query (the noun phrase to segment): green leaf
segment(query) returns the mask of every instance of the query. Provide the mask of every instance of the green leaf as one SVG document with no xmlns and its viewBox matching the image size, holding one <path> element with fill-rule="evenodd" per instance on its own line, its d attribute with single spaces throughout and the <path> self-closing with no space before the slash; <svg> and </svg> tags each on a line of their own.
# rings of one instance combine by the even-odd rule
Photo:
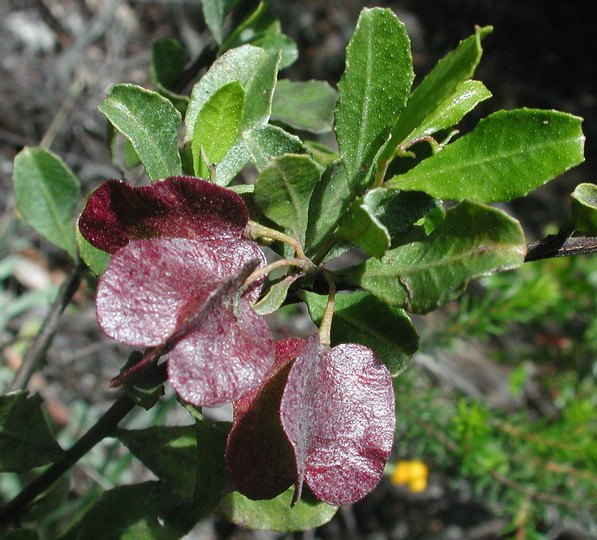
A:
<svg viewBox="0 0 597 540">
<path fill-rule="evenodd" d="M 202 7 L 205 20 L 206 23 L 218 45 L 221 45 L 223 41 L 223 28 L 225 17 L 239 2 L 239 0 L 202 0 Z"/>
<path fill-rule="evenodd" d="M 97 107 L 119 131 L 130 141 L 146 169 L 148 175 L 152 181 L 182 174 L 182 168 L 180 156 L 178 150 L 178 138 L 181 116 L 170 101 L 156 93 L 132 84 L 118 84 L 113 87 L 107 99 Z"/>
<path fill-rule="evenodd" d="M 172 487 L 179 496 L 192 499 L 195 487 L 195 476 L 197 469 L 197 437 L 195 425 L 170 427 L 162 426 L 136 430 L 130 430 L 118 429 L 115 434 L 118 438 L 131 452 L 138 459 L 161 480 Z"/>
<path fill-rule="evenodd" d="M 320 168 L 312 159 L 305 155 L 285 154 L 271 160 L 261 172 L 255 183 L 254 197 L 255 201 L 265 216 L 281 226 L 296 233 L 303 240 L 307 226 L 309 201 L 314 188 L 321 176 Z"/>
<path fill-rule="evenodd" d="M 191 148 L 196 176 L 209 179 L 209 171 L 208 166 L 212 164 L 218 164 L 224 157 L 238 137 L 245 104 L 245 93 L 239 81 L 233 81 L 222 86 L 212 94 L 202 108 L 197 117 Z M 203 159 L 203 152 L 207 160 L 206 164 Z"/>
<path fill-rule="evenodd" d="M 271 113 L 271 102 L 277 75 L 278 58 L 274 58 L 260 48 L 248 45 L 227 51 L 217 60 L 193 88 L 185 119 L 185 128 L 184 143 L 192 142 L 196 122 L 200 111 L 212 95 L 225 84 L 235 81 L 239 81 L 245 92 L 245 107 L 238 137 L 216 170 L 217 183 L 224 186 L 238 173 L 251 157 L 246 148 L 241 136 L 247 137 L 250 131 L 267 123 Z"/>
<path fill-rule="evenodd" d="M 353 202 L 348 211 L 342 218 L 338 231 L 339 236 L 360 246 L 371 255 L 378 258 L 382 257 L 390 245 L 390 235 L 387 229 L 374 215 L 374 208 L 366 201 L 367 196 Z"/>
<path fill-rule="evenodd" d="M 291 134 L 276 126 L 270 125 L 266 125 L 247 131 L 242 134 L 242 141 L 252 163 L 256 166 L 259 171 L 263 170 L 267 165 L 272 157 L 276 157 L 285 154 L 306 154 L 307 151 L 302 142 L 297 136 Z"/>
<path fill-rule="evenodd" d="M 409 135 L 408 139 L 412 140 L 425 135 L 431 135 L 439 131 L 447 129 L 457 124 L 466 114 L 472 110 L 481 102 L 492 97 L 491 92 L 486 88 L 482 82 L 474 80 L 468 80 L 461 83 L 456 89 L 453 94 L 440 103 L 435 111 L 429 113 L 423 122 Z"/>
<path fill-rule="evenodd" d="M 64 162 L 56 155 L 42 147 L 26 147 L 15 157 L 13 176 L 13 186 L 17 208 L 25 220 L 44 238 L 67 252 L 75 258 L 75 238 L 73 222 L 73 213 L 80 200 L 80 182 Z"/>
<path fill-rule="evenodd" d="M 501 211 L 475 202 L 465 201 L 448 211 L 445 218 L 429 237 L 403 245 L 387 252 L 382 260 L 370 259 L 358 265 L 337 271 L 336 276 L 347 283 L 359 286 L 369 291 L 386 303 L 417 313 L 426 313 L 460 295 L 470 280 L 488 274 L 517 267 L 523 262 L 526 251 L 524 236 L 519 223 Z"/>
<path fill-rule="evenodd" d="M 316 500 L 312 495 L 308 497 L 305 493 L 293 508 L 291 505 L 294 488 L 290 488 L 274 499 L 268 500 L 253 501 L 236 492 L 231 493 L 221 502 L 216 511 L 228 521 L 249 529 L 268 530 L 287 532 L 309 530 L 327 523 L 336 514 L 337 508 Z"/>
<path fill-rule="evenodd" d="M 226 435 L 207 421 L 197 418 L 195 425 L 172 427 L 159 426 L 138 430 L 117 430 L 116 435 L 134 455 L 178 496 L 195 501 L 193 507 L 199 514 L 204 514 L 212 510 L 223 497 L 227 475 L 224 454 Z"/>
<path fill-rule="evenodd" d="M 183 501 L 178 500 L 159 482 L 150 481 L 142 483 L 117 487 L 104 492 L 93 505 L 59 540 L 87 540 L 91 538 L 117 540 L 177 540 L 186 534 L 196 521 L 195 517 Z"/>
<path fill-rule="evenodd" d="M 319 164 L 323 167 L 326 168 L 334 161 L 338 160 L 340 157 L 338 153 L 334 151 L 330 148 L 323 144 L 315 141 L 306 140 L 303 144 L 311 154 L 312 158 Z"/>
<path fill-rule="evenodd" d="M 212 512 L 230 490 L 228 478 L 228 470 L 225 458 L 226 439 L 227 433 L 205 420 L 196 419 L 197 457 L 197 462 L 195 488 L 193 496 L 195 509 L 203 515 Z"/>
<path fill-rule="evenodd" d="M 274 93 L 272 107 L 272 120 L 278 121 L 296 129 L 308 131 L 315 133 L 325 133 L 332 129 L 334 109 L 337 97 L 336 91 L 325 81 L 294 82 L 286 79 L 278 80 Z"/>
<path fill-rule="evenodd" d="M 571 195 L 572 199 L 571 208 L 571 221 L 576 230 L 587 236 L 597 236 L 597 185 L 589 183 L 582 183 L 577 186 Z"/>
<path fill-rule="evenodd" d="M 136 405 L 148 410 L 154 406 L 164 394 L 163 377 L 159 369 L 141 370 L 135 377 L 133 377 L 125 381 L 123 384 L 124 389 L 130 398 L 134 401 Z M 143 354 L 139 351 L 133 351 L 129 356 L 128 360 L 120 371 L 121 374 L 125 372 L 140 362 L 143 358 Z"/>
<path fill-rule="evenodd" d="M 352 185 L 341 159 L 330 164 L 324 172 L 322 177 L 315 187 L 309 204 L 308 221 L 305 246 L 307 256 L 311 257 L 318 265 L 332 246 L 330 240 L 342 216 L 349 206 L 354 198 L 354 193 L 352 189 Z"/>
<path fill-rule="evenodd" d="M 283 69 L 294 63 L 298 57 L 298 50 L 295 41 L 282 33 L 280 20 L 268 10 L 269 3 L 263 0 L 252 13 L 239 25 L 238 25 L 220 49 L 224 51 L 247 44 L 261 47 L 267 52 L 275 57 L 280 52 L 280 60 L 279 69 Z"/>
<path fill-rule="evenodd" d="M 51 432 L 41 407 L 42 401 L 40 395 L 34 395 L 28 398 L 28 391 L 20 391 L 0 396 L 0 471 L 24 472 L 32 468 L 54 462 L 63 457 L 63 452 Z"/>
<path fill-rule="evenodd" d="M 287 296 L 289 288 L 299 276 L 296 274 L 292 274 L 270 285 L 269 289 L 265 295 L 256 303 L 253 306 L 253 310 L 260 315 L 265 315 L 276 312 L 283 304 Z"/>
<path fill-rule="evenodd" d="M 497 112 L 482 120 L 474 130 L 425 160 L 404 174 L 391 178 L 385 185 L 390 188 L 423 191 L 439 199 L 461 200 L 467 198 L 485 202 L 509 201 L 513 198 L 522 196 L 583 161 L 584 136 L 581 130 L 582 119 L 565 113 L 530 109 L 520 109 Z"/>
<path fill-rule="evenodd" d="M 423 123 L 430 116 L 437 114 L 441 106 L 454 95 L 460 85 L 472 77 L 482 55 L 481 40 L 492 31 L 492 27 L 477 28 L 474 35 L 460 42 L 457 48 L 437 63 L 433 70 L 427 75 L 410 96 L 406 107 L 392 129 L 392 136 L 391 141 L 384 152 L 384 158 L 390 157 L 396 146 L 407 139 L 411 133 Z"/>
<path fill-rule="evenodd" d="M 361 11 L 354 34 L 347 48 L 346 68 L 338 87 L 338 100 L 335 129 L 341 156 L 351 179 L 359 177 L 370 168 L 379 148 L 383 145 L 405 104 L 414 78 L 409 40 L 405 27 L 390 9 L 374 8 Z"/>
<path fill-rule="evenodd" d="M 81 234 L 77 225 L 76 230 L 76 239 L 79 251 L 79 255 L 83 261 L 88 267 L 94 275 L 99 276 L 105 271 L 110 261 L 110 255 L 90 244 Z"/>
<path fill-rule="evenodd" d="M 152 46 L 151 71 L 151 79 L 153 87 L 158 91 L 160 86 L 165 89 L 171 89 L 178 79 L 185 66 L 186 60 L 186 55 L 181 43 L 173 39 L 163 38 L 155 41 Z"/>
<path fill-rule="evenodd" d="M 332 346 L 342 343 L 358 343 L 370 348 L 375 352 L 388 368 L 392 376 L 397 376 L 407 367 L 413 354 L 417 351 L 419 344 L 419 337 L 412 322 L 404 310 L 389 306 L 364 290 L 336 295 L 331 330 L 331 342 Z M 327 303 L 327 296 L 305 291 L 301 291 L 301 298 L 307 305 L 311 318 L 316 325 L 320 325 Z"/>
</svg>

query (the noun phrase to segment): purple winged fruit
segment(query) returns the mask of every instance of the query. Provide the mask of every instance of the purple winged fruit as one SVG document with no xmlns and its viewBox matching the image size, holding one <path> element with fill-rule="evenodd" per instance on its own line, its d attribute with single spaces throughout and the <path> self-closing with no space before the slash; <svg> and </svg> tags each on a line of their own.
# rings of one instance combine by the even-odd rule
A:
<svg viewBox="0 0 597 540">
<path fill-rule="evenodd" d="M 236 489 L 250 498 L 258 499 L 271 498 L 282 492 L 294 481 L 296 485 L 294 503 L 300 497 L 304 481 L 319 499 L 333 505 L 345 505 L 359 500 L 372 490 L 380 480 L 393 443 L 395 424 L 395 405 L 391 377 L 387 369 L 369 348 L 355 344 L 341 344 L 332 348 L 321 346 L 318 334 L 306 340 L 288 340 L 276 345 L 277 360 L 262 386 L 248 394 L 235 404 L 235 419 L 228 439 L 226 456 L 231 477 Z"/>
<path fill-rule="evenodd" d="M 242 285 L 251 272 L 266 262 L 261 249 L 247 237 L 248 211 L 242 199 L 231 191 L 194 177 L 171 177 L 148 186 L 133 187 L 115 180 L 107 181 L 92 194 L 79 220 L 80 232 L 91 244 L 111 254 L 112 258 L 98 285 L 96 302 L 98 322 L 107 335 L 125 344 L 149 348 L 145 361 L 169 353 L 167 365 L 169 381 L 183 400 L 198 406 L 212 406 L 236 400 L 260 383 L 275 360 L 273 339 L 265 320 L 253 311 L 251 305 L 259 297 L 262 281 L 255 282 L 243 292 Z"/>
</svg>

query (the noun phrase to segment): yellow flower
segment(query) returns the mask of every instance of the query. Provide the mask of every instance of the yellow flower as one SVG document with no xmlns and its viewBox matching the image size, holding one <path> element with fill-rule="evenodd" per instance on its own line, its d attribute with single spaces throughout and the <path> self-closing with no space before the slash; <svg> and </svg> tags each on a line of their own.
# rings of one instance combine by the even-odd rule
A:
<svg viewBox="0 0 597 540">
<path fill-rule="evenodd" d="M 422 462 L 418 460 L 413 460 L 411 461 L 398 461 L 391 476 L 391 481 L 396 485 L 407 485 L 409 490 L 416 493 L 424 491 L 427 487 L 428 467 Z"/>
</svg>

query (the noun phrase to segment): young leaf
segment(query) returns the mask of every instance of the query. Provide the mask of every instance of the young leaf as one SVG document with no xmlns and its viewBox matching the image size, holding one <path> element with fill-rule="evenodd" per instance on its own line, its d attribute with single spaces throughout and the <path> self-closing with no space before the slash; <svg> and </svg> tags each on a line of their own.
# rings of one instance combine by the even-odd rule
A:
<svg viewBox="0 0 597 540">
<path fill-rule="evenodd" d="M 235 5 L 239 3 L 239 0 L 202 0 L 201 2 L 205 21 L 218 45 L 221 45 L 223 41 L 223 28 L 226 15 L 231 12 Z"/>
<path fill-rule="evenodd" d="M 209 239 L 227 241 L 240 239 L 248 222 L 248 211 L 242 197 L 231 191 L 195 177 L 171 177 L 148 186 L 133 187 L 117 180 L 109 180 L 92 193 L 78 223 L 81 234 L 94 246 L 109 253 L 113 253 L 133 240 L 157 237 L 175 237 Z"/>
<path fill-rule="evenodd" d="M 353 242 L 361 247 L 374 257 L 382 257 L 390 245 L 391 238 L 387 229 L 375 216 L 372 207 L 363 199 L 357 199 L 350 207 L 342 219 L 338 231 L 338 235 L 346 240 Z"/>
<path fill-rule="evenodd" d="M 389 188 L 423 191 L 439 199 L 461 200 L 468 198 L 484 202 L 508 201 L 516 197 L 521 197 L 574 166 L 583 161 L 584 136 L 581 130 L 582 119 L 565 113 L 530 109 L 499 111 L 482 120 L 474 130 L 425 160 L 404 174 L 393 177 L 384 185 Z"/>
<path fill-rule="evenodd" d="M 113 87 L 107 99 L 97 107 L 119 131 L 130 141 L 146 169 L 148 175 L 152 181 L 168 177 L 182 174 L 182 168 L 180 156 L 178 150 L 178 137 L 180 126 L 181 116 L 170 101 L 156 93 L 131 84 L 118 84 Z"/>
<path fill-rule="evenodd" d="M 295 41 L 282 33 L 280 20 L 268 10 L 268 1 L 261 1 L 255 10 L 239 25 L 235 28 L 221 48 L 224 51 L 247 44 L 260 47 L 273 56 L 280 54 L 280 60 L 279 69 L 283 69 L 293 64 L 298 57 L 298 50 Z"/>
<path fill-rule="evenodd" d="M 357 291 L 350 293 L 336 295 L 334 313 L 331 330 L 331 345 L 352 342 L 363 345 L 373 350 L 385 364 L 392 376 L 397 376 L 407 367 L 411 357 L 417 351 L 419 344 L 419 337 L 412 322 L 404 310 L 389 306 L 365 291 Z M 327 296 L 302 290 L 301 297 L 307 305 L 311 318 L 316 325 L 320 325 L 327 303 Z"/>
<path fill-rule="evenodd" d="M 511 269 L 522 264 L 526 252 L 523 234 L 519 223 L 499 210 L 478 203 L 466 201 L 447 211 L 445 218 L 428 238 L 403 245 L 387 252 L 382 260 L 370 259 L 361 264 L 338 271 L 337 276 L 349 283 L 360 286 L 369 291 L 386 303 L 417 313 L 426 313 L 461 294 L 470 280 L 500 270 Z"/>
<path fill-rule="evenodd" d="M 173 496 L 162 483 L 151 481 L 138 484 L 119 486 L 103 493 L 78 521 L 61 536 L 58 540 L 86 540 L 92 538 L 148 540 L 177 540 L 186 534 L 196 522 L 199 517 L 185 500 L 180 500 Z"/>
<path fill-rule="evenodd" d="M 294 82 L 287 79 L 278 80 L 274 93 L 272 105 L 272 120 L 281 122 L 295 129 L 309 131 L 315 133 L 324 133 L 332 130 L 334 107 L 336 103 L 337 93 L 327 82 L 323 81 Z"/>
<path fill-rule="evenodd" d="M 324 172 L 322 178 L 316 185 L 309 203 L 308 220 L 305 243 L 307 256 L 314 258 L 314 262 L 318 264 L 325 256 L 331 247 L 329 241 L 337 226 L 340 219 L 351 203 L 354 197 L 354 193 L 350 179 L 347 174 L 342 161 L 338 160 L 331 163 Z"/>
<path fill-rule="evenodd" d="M 296 476 L 296 472 L 293 453 L 282 427 L 279 414 L 280 402 L 289 371 L 293 362 L 305 344 L 304 340 L 290 339 L 276 343 L 276 361 L 261 385 L 244 396 L 234 404 L 234 422 L 228 438 L 226 450 L 226 459 L 235 490 L 252 499 L 271 499 L 281 494 L 292 484 Z"/>
<path fill-rule="evenodd" d="M 492 32 L 492 27 L 478 28 L 473 35 L 459 43 L 458 47 L 437 63 L 433 70 L 427 75 L 410 96 L 406 107 L 393 127 L 391 133 L 391 140 L 384 151 L 384 157 L 390 157 L 396 146 L 409 138 L 409 135 L 429 117 L 436 115 L 439 111 L 441 106 L 454 95 L 460 85 L 472 77 L 482 55 L 481 40 Z"/>
<path fill-rule="evenodd" d="M 184 138 L 185 142 L 191 142 L 193 137 L 198 114 L 211 96 L 224 85 L 237 80 L 244 89 L 246 97 L 245 101 L 246 105 L 240 129 L 245 130 L 266 124 L 271 113 L 271 101 L 277 73 L 277 59 L 272 57 L 259 47 L 246 45 L 226 52 L 218 59 L 193 88 L 189 105 L 185 119 L 186 128 Z"/>
<path fill-rule="evenodd" d="M 230 493 L 219 505 L 216 512 L 230 522 L 249 529 L 260 530 L 270 530 L 283 532 L 304 531 L 310 530 L 325 524 L 335 515 L 337 508 L 317 500 L 312 496 L 304 496 L 291 508 L 291 503 L 293 498 L 292 489 L 289 489 L 274 499 L 255 501 L 249 499 L 237 492 Z"/>
<path fill-rule="evenodd" d="M 431 135 L 439 131 L 450 128 L 458 123 L 466 114 L 472 110 L 481 102 L 493 96 L 482 82 L 474 80 L 468 80 L 461 83 L 456 89 L 453 94 L 440 103 L 435 111 L 429 113 L 423 122 L 409 135 L 408 139 L 412 140 L 425 135 Z"/>
<path fill-rule="evenodd" d="M 571 220 L 575 228 L 584 235 L 591 236 L 597 236 L 597 185 L 589 183 L 578 184 L 571 196 L 572 197 L 571 210 Z"/>
<path fill-rule="evenodd" d="M 297 274 L 292 274 L 272 284 L 266 294 L 256 303 L 252 306 L 255 312 L 260 315 L 265 315 L 273 313 L 281 307 L 286 299 L 290 286 L 298 279 L 299 275 Z"/>
<path fill-rule="evenodd" d="M 267 165 L 272 157 L 276 157 L 285 154 L 305 154 L 308 152 L 298 137 L 287 132 L 278 126 L 268 125 L 264 125 L 248 131 L 242 134 L 242 141 L 249 158 L 259 171 L 262 171 Z"/>
<path fill-rule="evenodd" d="M 346 68 L 338 87 L 338 103 L 336 111 L 335 128 L 340 152 L 349 177 L 354 180 L 370 168 L 376 154 L 385 141 L 405 105 L 414 77 L 409 39 L 404 26 L 390 9 L 374 8 L 361 11 L 354 34 L 347 48 Z"/>
<path fill-rule="evenodd" d="M 269 163 L 261 172 L 255 183 L 254 197 L 255 201 L 265 216 L 281 226 L 296 233 L 300 239 L 304 239 L 308 221 L 308 212 L 309 202 L 314 188 L 321 176 L 320 167 L 306 155 L 286 154 L 273 159 Z"/>
<path fill-rule="evenodd" d="M 151 79 L 153 87 L 157 90 L 161 88 L 167 89 L 171 89 L 176 82 L 182 71 L 186 62 L 186 55 L 180 42 L 174 39 L 162 38 L 155 41 L 152 46 L 151 71 Z"/>
<path fill-rule="evenodd" d="M 197 117 L 191 148 L 192 152 L 195 172 L 198 177 L 209 178 L 209 171 L 208 166 L 212 164 L 218 164 L 224 157 L 238 136 L 245 104 L 245 93 L 239 81 L 232 81 L 219 88 L 207 101 L 202 108 Z M 203 153 L 207 159 L 207 164 L 203 158 Z"/>
<path fill-rule="evenodd" d="M 217 60 L 193 88 L 185 119 L 185 143 L 191 142 L 199 113 L 210 97 L 222 86 L 233 81 L 239 81 L 245 92 L 245 106 L 238 137 L 216 170 L 216 177 L 218 185 L 227 185 L 249 160 L 251 156 L 245 146 L 241 134 L 246 137 L 254 129 L 266 124 L 271 113 L 271 102 L 277 75 L 278 57 L 272 57 L 261 48 L 248 45 L 227 51 Z"/>
<path fill-rule="evenodd" d="M 54 439 L 41 408 L 42 401 L 39 395 L 28 397 L 28 391 L 20 391 L 0 396 L 0 471 L 24 472 L 32 468 L 56 461 L 62 457 L 63 451 Z"/>
<path fill-rule="evenodd" d="M 295 453 L 297 472 L 294 501 L 299 500 L 304 480 L 319 499 L 333 505 L 349 504 L 359 500 L 372 490 L 380 480 L 394 440 L 395 407 L 391 376 L 387 369 L 369 348 L 355 344 L 342 344 L 325 351 L 319 343 L 319 336 L 315 334 L 308 341 L 296 359 L 290 371 L 280 405 L 280 415 L 282 426 Z"/>
<path fill-rule="evenodd" d="M 25 220 L 40 234 L 47 240 L 64 250 L 74 258 L 76 248 L 73 221 L 73 213 L 80 199 L 80 182 L 64 162 L 56 155 L 42 147 L 26 147 L 15 157 L 13 177 L 13 186 L 17 208 Z"/>
</svg>

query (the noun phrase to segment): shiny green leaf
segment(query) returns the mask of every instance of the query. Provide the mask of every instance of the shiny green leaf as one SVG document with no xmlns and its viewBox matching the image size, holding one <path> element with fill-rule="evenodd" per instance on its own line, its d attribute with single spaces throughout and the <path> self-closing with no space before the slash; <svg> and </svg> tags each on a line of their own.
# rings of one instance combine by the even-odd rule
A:
<svg viewBox="0 0 597 540">
<path fill-rule="evenodd" d="M 426 313 L 460 295 L 470 280 L 494 272 L 514 268 L 523 263 L 526 250 L 524 235 L 518 222 L 501 211 L 478 203 L 466 201 L 447 211 L 445 218 L 431 235 L 422 240 L 409 243 L 388 251 L 382 260 L 370 259 L 358 265 L 337 271 L 337 277 L 347 283 L 359 286 L 369 291 L 386 303 L 417 313 Z"/>
<path fill-rule="evenodd" d="M 482 120 L 474 130 L 425 160 L 404 174 L 393 177 L 384 185 L 390 188 L 423 191 L 439 199 L 461 200 L 468 198 L 484 202 L 508 201 L 526 194 L 583 161 L 584 136 L 581 130 L 582 119 L 565 113 L 530 109 L 499 111 Z"/>
<path fill-rule="evenodd" d="M 271 285 L 266 293 L 258 302 L 253 305 L 253 310 L 260 315 L 265 315 L 276 312 L 283 304 L 287 296 L 290 287 L 299 276 L 295 274 L 292 274 L 272 284 Z"/>
<path fill-rule="evenodd" d="M 338 160 L 330 164 L 324 172 L 322 177 L 315 187 L 309 204 L 308 223 L 306 235 L 306 255 L 313 258 L 315 263 L 319 264 L 332 246 L 328 244 L 342 216 L 349 206 L 354 198 L 354 192 L 349 178 L 343 165 L 342 161 Z"/>
<path fill-rule="evenodd" d="M 271 114 L 271 102 L 277 75 L 278 58 L 271 56 L 261 48 L 248 45 L 227 51 L 217 60 L 193 88 L 185 119 L 185 128 L 184 143 L 191 143 L 199 113 L 209 98 L 223 86 L 234 81 L 239 81 L 245 93 L 245 106 L 238 137 L 216 169 L 216 180 L 219 185 L 227 185 L 231 180 L 251 158 L 242 137 L 248 137 L 250 132 L 257 127 L 265 126 Z"/>
<path fill-rule="evenodd" d="M 361 247 L 371 255 L 378 258 L 382 257 L 390 245 L 390 235 L 386 227 L 375 217 L 373 209 L 364 199 L 356 199 L 342 218 L 338 231 L 339 236 L 344 239 L 353 242 Z"/>
<path fill-rule="evenodd" d="M 389 306 L 366 291 L 356 291 L 349 293 L 336 295 L 331 330 L 331 346 L 343 343 L 357 343 L 372 349 L 386 365 L 392 375 L 396 376 L 407 367 L 411 357 L 418 350 L 419 340 L 417 332 L 412 322 L 404 310 Z M 320 325 L 327 303 L 327 296 L 305 291 L 301 291 L 301 297 L 307 305 L 311 318 L 316 325 Z"/>
<path fill-rule="evenodd" d="M 288 154 L 306 154 L 307 151 L 299 138 L 285 131 L 279 127 L 271 125 L 265 125 L 247 131 L 242 134 L 242 142 L 251 162 L 256 166 L 259 171 L 263 170 L 267 165 L 271 158 Z"/>
<path fill-rule="evenodd" d="M 272 159 L 269 163 L 261 172 L 255 183 L 254 197 L 255 201 L 265 216 L 283 227 L 296 233 L 299 238 L 303 238 L 307 227 L 309 202 L 314 188 L 322 175 L 319 166 L 306 155 L 287 154 Z"/>
<path fill-rule="evenodd" d="M 358 177 L 369 169 L 379 149 L 384 143 L 406 103 L 414 77 L 409 39 L 405 27 L 390 9 L 375 8 L 362 11 L 346 52 L 346 68 L 338 87 L 338 103 L 336 111 L 335 129 L 341 156 L 345 164 L 348 175 L 351 179 Z"/>
<path fill-rule="evenodd" d="M 75 258 L 75 235 L 73 221 L 73 213 L 80 200 L 80 182 L 67 165 L 56 155 L 42 147 L 26 147 L 15 157 L 13 176 L 13 186 L 17 208 L 24 219 L 44 238 L 67 252 Z"/>
<path fill-rule="evenodd" d="M 152 181 L 182 174 L 181 159 L 178 150 L 178 139 L 181 115 L 170 101 L 156 93 L 132 84 L 118 84 L 113 87 L 107 99 L 97 107 L 108 119 L 131 143 L 145 167 L 147 173 Z"/>
<path fill-rule="evenodd" d="M 245 104 L 245 93 L 239 81 L 233 81 L 222 86 L 212 94 L 202 108 L 197 117 L 194 134 L 191 146 L 195 172 L 196 177 L 209 178 L 209 165 L 217 164 L 222 160 L 238 137 Z M 207 158 L 207 164 L 203 159 Z"/>
<path fill-rule="evenodd" d="M 205 21 L 213 36 L 217 43 L 221 45 L 223 41 L 223 28 L 226 15 L 238 4 L 239 0 L 202 0 L 201 2 Z"/>
<path fill-rule="evenodd" d="M 326 523 L 335 515 L 337 508 L 317 500 L 311 495 L 304 494 L 294 507 L 291 507 L 294 488 L 290 488 L 276 498 L 269 500 L 253 501 L 236 492 L 231 493 L 221 502 L 216 511 L 228 521 L 249 529 L 266 530 L 271 530 L 283 532 L 302 531 L 312 529 Z"/>
<path fill-rule="evenodd" d="M 337 97 L 336 91 L 326 82 L 320 81 L 295 82 L 286 79 L 278 80 L 273 97 L 272 110 L 272 120 L 278 121 L 296 129 L 308 131 L 315 133 L 325 133 L 332 129 L 334 109 Z"/>
<path fill-rule="evenodd" d="M 395 146 L 406 140 L 410 133 L 425 122 L 427 118 L 436 114 L 441 106 L 454 95 L 460 85 L 472 77 L 482 55 L 481 40 L 492 31 L 492 27 L 476 28 L 475 34 L 460 42 L 457 48 L 437 63 L 433 69 L 423 80 L 412 93 L 404 110 L 392 130 L 392 142 L 386 151 L 391 155 L 395 149 L 390 146 Z"/>
<path fill-rule="evenodd" d="M 424 121 L 409 135 L 409 141 L 425 135 L 431 135 L 439 131 L 450 128 L 458 123 L 465 115 L 476 107 L 476 105 L 492 96 L 491 92 L 486 88 L 482 82 L 474 80 L 468 80 L 461 83 L 455 90 L 453 94 L 437 105 L 436 110 L 428 114 Z"/>
<path fill-rule="evenodd" d="M 28 397 L 28 391 L 20 391 L 0 396 L 0 471 L 24 472 L 32 468 L 56 461 L 63 456 L 63 451 L 54 439 L 41 407 L 42 403 L 42 398 L 38 394 Z"/>
<path fill-rule="evenodd" d="M 589 236 L 597 236 L 597 185 L 589 183 L 582 183 L 577 186 L 571 195 L 572 199 L 571 208 L 571 220 L 574 227 L 583 234 Z"/>
</svg>

